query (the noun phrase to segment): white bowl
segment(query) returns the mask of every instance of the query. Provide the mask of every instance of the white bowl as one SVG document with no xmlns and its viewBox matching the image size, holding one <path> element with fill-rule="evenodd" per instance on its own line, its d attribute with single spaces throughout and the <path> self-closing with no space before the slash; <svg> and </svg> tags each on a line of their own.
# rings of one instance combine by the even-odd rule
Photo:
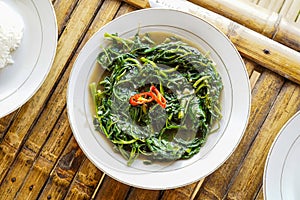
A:
<svg viewBox="0 0 300 200">
<path fill-rule="evenodd" d="M 73 67 L 69 82 L 67 97 L 67 105 L 69 118 L 73 133 L 78 143 L 88 158 L 101 170 L 115 179 L 126 184 L 136 187 L 150 189 L 165 189 L 174 188 L 190 184 L 210 174 L 223 164 L 236 148 L 243 134 L 246 127 L 250 109 L 250 89 L 248 77 L 244 64 L 238 52 L 228 38 L 212 25 L 201 19 L 190 14 L 179 11 L 168 9 L 144 9 L 124 15 L 114 20 L 103 27 L 89 40 L 80 53 Z M 119 36 L 127 38 L 132 36 L 138 31 L 143 32 L 160 31 L 173 33 L 185 38 L 199 46 L 205 51 L 209 51 L 211 57 L 217 65 L 217 70 L 221 76 L 224 87 L 221 100 L 222 112 L 223 117 L 220 123 L 220 128 L 216 133 L 209 135 L 207 142 L 202 148 L 199 153 L 187 160 L 180 160 L 169 163 L 156 163 L 149 165 L 145 165 L 142 160 L 138 159 L 130 166 L 127 166 L 127 161 L 118 153 L 114 152 L 110 141 L 102 134 L 94 130 L 93 119 L 93 114 L 91 111 L 89 85 L 95 71 L 97 54 L 102 51 L 100 46 L 106 44 L 105 40 L 103 36 L 105 32 L 112 33 L 118 33 Z"/>
</svg>

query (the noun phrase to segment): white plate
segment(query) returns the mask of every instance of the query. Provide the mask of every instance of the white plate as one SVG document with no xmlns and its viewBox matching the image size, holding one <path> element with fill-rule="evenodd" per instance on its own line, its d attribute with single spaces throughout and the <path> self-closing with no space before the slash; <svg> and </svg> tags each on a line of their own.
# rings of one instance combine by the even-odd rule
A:
<svg viewBox="0 0 300 200">
<path fill-rule="evenodd" d="M 268 156 L 265 167 L 264 174 L 264 193 L 265 199 L 274 200 L 299 200 L 300 198 L 300 144 L 300 112 L 298 112 L 286 123 L 279 133 L 274 141 L 270 150 Z"/>
<path fill-rule="evenodd" d="M 24 22 L 24 34 L 20 46 L 13 54 L 14 64 L 8 66 L 3 69 L 0 69 L 0 118 L 12 112 L 21 106 L 29 100 L 39 88 L 45 79 L 52 65 L 56 50 L 57 40 L 57 27 L 55 14 L 51 2 L 48 0 L 1 0 L 18 13 L 22 18 Z"/>
<path fill-rule="evenodd" d="M 227 37 L 210 24 L 190 14 L 169 9 L 144 9 L 124 15 L 114 20 L 103 27 L 89 40 L 80 53 L 73 67 L 70 78 L 67 95 L 67 105 L 69 118 L 73 133 L 80 146 L 89 159 L 100 169 L 110 176 L 121 182 L 137 187 L 151 189 L 164 189 L 173 188 L 189 184 L 198 180 L 208 175 L 218 168 L 231 154 L 238 144 L 242 136 L 246 126 L 250 108 L 250 90 L 248 76 L 243 62 L 239 54 Z M 187 160 L 181 160 L 166 164 L 162 163 L 157 163 L 149 165 L 144 165 L 142 161 L 138 159 L 129 168 L 126 164 L 127 161 L 119 154 L 114 152 L 110 143 L 103 135 L 95 131 L 92 121 L 93 116 L 89 102 L 90 92 L 88 87 L 96 66 L 96 57 L 101 50 L 100 46 L 105 44 L 103 36 L 105 32 L 112 33 L 117 33 L 122 37 L 129 37 L 137 33 L 138 28 L 140 32 L 161 31 L 174 33 L 187 38 L 191 41 L 200 46 L 206 51 L 209 51 L 213 60 L 217 63 L 217 69 L 222 77 L 224 88 L 222 96 L 222 111 L 223 117 L 219 131 L 209 136 L 207 142 L 198 154 Z"/>
</svg>

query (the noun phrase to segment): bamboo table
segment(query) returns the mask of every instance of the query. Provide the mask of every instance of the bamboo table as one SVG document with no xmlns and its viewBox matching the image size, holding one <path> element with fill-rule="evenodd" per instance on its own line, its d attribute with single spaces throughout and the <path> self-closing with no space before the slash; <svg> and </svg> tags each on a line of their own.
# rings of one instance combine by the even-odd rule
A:
<svg viewBox="0 0 300 200">
<path fill-rule="evenodd" d="M 200 7 L 202 15 L 228 35 L 243 56 L 248 72 L 252 90 L 252 102 L 250 119 L 244 136 L 235 152 L 219 169 L 209 176 L 195 183 L 176 189 L 161 191 L 152 191 L 135 188 L 121 183 L 109 177 L 95 167 L 86 157 L 76 143 L 69 125 L 66 108 L 66 92 L 68 79 L 74 62 L 80 50 L 90 37 L 101 27 L 116 17 L 146 6 L 148 1 L 140 0 L 123 2 L 118 0 L 52 0 L 56 12 L 59 36 L 56 57 L 49 75 L 43 85 L 33 97 L 18 110 L 0 120 L 0 199 L 125 199 L 129 200 L 138 199 L 232 199 L 263 199 L 263 172 L 266 158 L 271 145 L 278 132 L 287 120 L 300 109 L 300 54 L 298 53 L 300 45 L 300 37 L 299 30 L 283 20 L 276 21 L 276 15 L 259 10 L 257 19 L 253 18 L 252 23 L 247 23 L 240 12 L 241 19 L 236 16 L 237 11 L 244 8 L 230 7 L 238 10 L 231 15 L 226 15 L 226 11 L 217 8 L 225 8 L 208 5 L 201 5 L 221 14 L 219 15 Z M 222 4 L 221 0 L 207 1 Z M 263 22 L 263 15 L 269 20 Z M 258 38 L 259 44 L 253 45 Z M 236 23 L 230 20 L 241 20 Z M 201 2 L 194 0 L 194 3 Z"/>
</svg>

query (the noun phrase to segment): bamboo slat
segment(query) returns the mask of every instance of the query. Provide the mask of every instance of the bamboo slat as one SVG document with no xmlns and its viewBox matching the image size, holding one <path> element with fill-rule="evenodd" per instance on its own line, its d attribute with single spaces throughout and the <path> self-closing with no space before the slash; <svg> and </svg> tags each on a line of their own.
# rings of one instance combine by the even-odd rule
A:
<svg viewBox="0 0 300 200">
<path fill-rule="evenodd" d="M 243 26 L 228 19 L 222 16 L 212 12 L 199 6 L 196 6 L 190 2 L 186 2 L 185 4 L 175 8 L 179 9 L 183 9 L 184 11 L 188 11 L 208 21 L 213 24 L 220 29 L 223 33 L 227 35 L 240 52 L 242 55 L 267 68 L 297 83 L 300 83 L 300 53 L 299 53 L 264 36 Z"/>
<path fill-rule="evenodd" d="M 159 200 L 160 198 L 160 191 L 158 190 L 152 191 L 154 190 L 149 190 L 136 188 L 132 188 L 126 200 L 137 200 L 142 199 L 140 200 L 144 199 Z"/>
<path fill-rule="evenodd" d="M 264 196 L 263 191 L 263 187 L 261 187 L 257 195 L 256 196 L 255 200 L 264 200 L 264 197 L 263 194 Z"/>
<path fill-rule="evenodd" d="M 239 145 L 230 158 L 217 170 L 212 174 L 206 178 L 202 186 L 199 191 L 199 195 L 197 197 L 198 200 L 207 199 L 223 199 L 226 195 L 232 181 L 236 176 L 236 174 L 247 153 L 252 143 L 248 141 L 253 141 L 256 137 L 258 127 L 261 127 L 263 122 L 267 116 L 267 115 L 281 88 L 284 83 L 284 79 L 269 70 L 265 70 L 261 75 L 252 92 L 251 114 L 249 118 L 249 122 L 247 128 L 241 141 Z"/>
<path fill-rule="evenodd" d="M 299 38 L 300 34 L 300 29 L 297 25 L 292 22 L 288 22 L 278 14 L 259 6 L 245 2 L 228 0 L 213 0 L 209 1 L 193 0 L 189 0 L 196 4 L 206 8 L 212 11 L 228 18 L 253 30 L 277 41 L 295 50 L 300 51 L 300 42 Z"/>
<path fill-rule="evenodd" d="M 16 115 L 18 111 L 16 111 L 4 117 L 0 118 L 0 142 L 5 135 L 10 125 L 13 121 L 16 116 Z"/>
<path fill-rule="evenodd" d="M 178 188 L 170 190 L 166 190 L 163 195 L 161 199 L 162 200 L 169 200 L 186 199 L 191 199 L 191 198 L 194 193 L 194 191 L 197 185 L 197 182 L 195 183 Z"/>
<path fill-rule="evenodd" d="M 137 7 L 141 8 L 145 8 L 149 7 L 149 1 L 147 0 L 126 0 L 125 2 L 129 3 L 129 4 L 134 6 Z"/>
<path fill-rule="evenodd" d="M 247 72 L 250 77 L 250 86 L 251 90 L 253 89 L 256 84 L 256 83 L 260 77 L 261 73 L 262 70 L 260 70 L 260 66 L 257 65 L 257 64 L 250 61 L 246 59 L 243 59 L 247 70 Z"/>
<path fill-rule="evenodd" d="M 95 197 L 95 200 L 125 200 L 128 193 L 130 189 L 130 186 L 123 184 L 107 176 L 106 176 L 101 186 L 101 187 Z"/>
<path fill-rule="evenodd" d="M 74 139 L 74 137 L 72 137 L 66 148 L 63 153 L 60 157 L 57 164 L 51 173 L 39 196 L 40 199 L 45 199 L 49 198 L 58 199 L 63 199 L 66 195 L 68 191 L 68 189 L 71 183 L 83 160 L 86 158 Z"/>
<path fill-rule="evenodd" d="M 36 157 L 44 143 L 49 137 L 51 138 L 50 134 L 54 125 L 58 121 L 52 116 L 59 116 L 65 105 L 62 105 L 56 109 L 52 109 L 51 105 L 53 105 L 55 101 L 59 106 L 61 97 L 57 99 L 54 99 L 54 101 L 50 101 L 45 110 L 44 113 L 31 132 L 31 133 L 23 147 L 20 152 L 16 157 L 17 157 L 5 178 L 3 183 L 0 189 L 0 194 L 3 194 L 6 189 L 11 188 L 11 191 L 9 194 L 12 195 L 16 193 L 27 175 L 27 173 L 30 169 Z M 16 178 L 14 182 L 14 186 L 12 189 L 9 180 Z M 48 124 L 45 124 L 45 120 Z M 63 140 L 59 142 L 63 142 Z M 59 125 L 63 126 L 62 124 Z"/>
<path fill-rule="evenodd" d="M 7 179 L 11 178 L 16 177 L 16 180 L 13 186 L 9 185 L 7 187 L 11 187 L 11 190 L 17 190 L 17 192 L 6 194 L 8 195 L 12 195 L 16 193 L 18 199 L 22 199 L 24 197 L 28 197 L 28 199 L 37 199 L 40 192 L 43 188 L 48 179 L 50 173 L 54 167 L 58 159 L 71 137 L 72 133 L 68 123 L 68 118 L 65 110 L 60 117 L 47 141 L 40 151 L 39 155 L 35 157 L 33 152 L 28 150 L 26 152 L 26 147 L 23 148 L 21 152 L 18 156 L 14 166 L 12 168 L 6 178 Z M 1 188 L 6 188 L 5 184 L 1 184 Z M 34 155 L 28 155 L 28 151 L 32 153 Z M 19 172 L 16 170 L 20 170 Z"/>
<path fill-rule="evenodd" d="M 73 182 L 65 198 L 64 197 L 65 200 L 84 199 L 91 199 L 92 196 L 98 184 L 98 183 L 103 175 L 103 173 L 97 168 L 87 159 L 86 159 L 82 165 L 80 169 L 74 178 Z"/>
<path fill-rule="evenodd" d="M 252 90 L 255 86 L 256 84 L 256 83 L 260 77 L 261 73 L 257 72 L 259 71 L 254 71 L 251 76 L 250 79 L 250 85 Z"/>
<path fill-rule="evenodd" d="M 259 66 L 251 61 L 249 61 L 249 60 L 244 58 L 243 60 L 245 64 L 247 71 L 247 72 L 249 76 L 253 73 L 254 69 L 258 67 Z"/>
<path fill-rule="evenodd" d="M 280 92 L 276 101 L 274 105 L 269 113 L 267 118 L 260 130 L 257 137 L 252 145 L 247 155 L 239 173 L 236 179 L 234 180 L 230 189 L 228 192 L 228 199 L 251 199 L 259 191 L 258 187 L 262 181 L 262 178 L 264 170 L 265 161 L 270 148 L 273 141 L 279 131 L 286 122 L 291 117 L 300 109 L 300 86 L 287 82 Z"/>
<path fill-rule="evenodd" d="M 137 9 L 136 8 L 129 4 L 125 3 L 123 3 L 117 13 L 115 17 L 116 18 L 122 15 L 133 11 Z"/>
<path fill-rule="evenodd" d="M 55 6 L 56 20 L 57 18 L 58 34 L 60 35 L 62 31 L 65 28 L 67 21 L 68 23 L 69 17 L 74 10 L 74 9 L 78 2 L 78 0 L 57 0 L 54 5 Z"/>
<path fill-rule="evenodd" d="M 68 126 L 68 120 L 65 114 L 63 119 L 64 121 L 60 123 L 57 122 L 57 118 L 58 118 L 65 107 L 65 98 L 66 88 L 65 86 L 68 80 L 68 76 L 64 75 L 61 80 L 53 94 L 42 113 L 39 120 L 32 129 L 23 147 L 20 152 L 17 156 L 16 160 L 10 168 L 10 170 L 6 176 L 4 183 L 6 183 L 13 178 L 17 177 L 16 181 L 14 182 L 14 186 L 11 190 L 10 195 L 11 195 L 18 191 L 22 184 L 28 186 L 26 189 L 22 188 L 20 193 L 23 195 L 28 195 L 27 192 L 29 192 L 28 187 L 33 184 L 35 180 L 32 180 L 30 177 L 38 177 L 41 173 L 45 173 L 51 169 L 51 164 L 54 165 L 56 159 L 60 153 L 56 153 L 55 142 L 58 145 L 62 145 L 66 143 L 69 139 L 71 132 L 66 131 L 65 127 Z M 34 172 L 28 171 L 31 170 L 32 165 L 46 140 L 51 144 L 51 148 L 46 145 L 46 151 L 40 162 L 49 167 L 43 171 L 37 169 L 44 169 L 40 166 L 35 168 Z M 60 133 L 55 132 L 51 134 L 53 127 L 56 123 L 62 128 Z M 4 191 L 12 186 L 8 184 L 2 184 L 0 191 Z M 24 181 L 28 173 L 30 174 L 29 180 Z M 49 158 L 48 154 L 52 155 L 56 155 L 56 158 Z M 32 190 L 30 190 L 30 196 L 34 194 Z M 46 160 L 53 163 L 47 163 L 45 164 Z M 35 188 L 40 188 L 36 184 Z M 42 155 L 45 150 L 43 148 Z M 40 187 L 44 186 L 42 184 Z"/>
</svg>

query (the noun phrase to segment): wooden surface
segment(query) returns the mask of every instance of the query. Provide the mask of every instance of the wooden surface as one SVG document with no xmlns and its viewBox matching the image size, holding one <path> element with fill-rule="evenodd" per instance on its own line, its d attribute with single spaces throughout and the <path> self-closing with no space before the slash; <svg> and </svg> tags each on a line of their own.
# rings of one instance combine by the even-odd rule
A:
<svg viewBox="0 0 300 200">
<path fill-rule="evenodd" d="M 99 170 L 89 161 L 76 143 L 69 125 L 66 108 L 66 92 L 68 79 L 74 62 L 82 47 L 92 35 L 101 27 L 116 17 L 140 8 L 138 8 L 118 0 L 52 0 L 56 13 L 59 33 L 57 53 L 51 71 L 43 85 L 33 97 L 23 106 L 12 114 L 0 119 L 0 199 L 121 199 L 131 200 L 138 199 L 164 199 L 199 199 L 263 199 L 262 178 L 266 158 L 271 145 L 278 132 L 287 120 L 300 109 L 300 85 L 286 78 L 281 70 L 286 67 L 285 58 L 276 61 L 276 67 L 280 72 L 274 70 L 266 64 L 265 60 L 270 60 L 269 55 L 259 54 L 261 58 L 253 58 L 249 55 L 252 49 L 255 53 L 255 46 L 251 49 L 245 42 L 246 33 L 237 31 L 235 44 L 243 56 L 248 72 L 252 90 L 252 102 L 250 119 L 245 134 L 236 150 L 232 155 L 217 171 L 205 178 L 195 183 L 176 189 L 161 191 L 152 191 L 135 188 L 121 183 L 109 177 Z M 294 64 L 298 71 L 300 56 L 296 51 Z M 146 6 L 145 0 L 134 1 L 136 7 L 142 3 Z M 254 41 L 256 36 L 261 37 L 258 32 L 248 42 Z M 248 51 L 243 51 L 242 45 L 249 47 Z M 294 52 L 290 47 L 284 46 L 289 51 Z M 273 39 L 271 44 L 279 45 Z M 265 48 L 274 48 L 272 45 Z"/>
</svg>

